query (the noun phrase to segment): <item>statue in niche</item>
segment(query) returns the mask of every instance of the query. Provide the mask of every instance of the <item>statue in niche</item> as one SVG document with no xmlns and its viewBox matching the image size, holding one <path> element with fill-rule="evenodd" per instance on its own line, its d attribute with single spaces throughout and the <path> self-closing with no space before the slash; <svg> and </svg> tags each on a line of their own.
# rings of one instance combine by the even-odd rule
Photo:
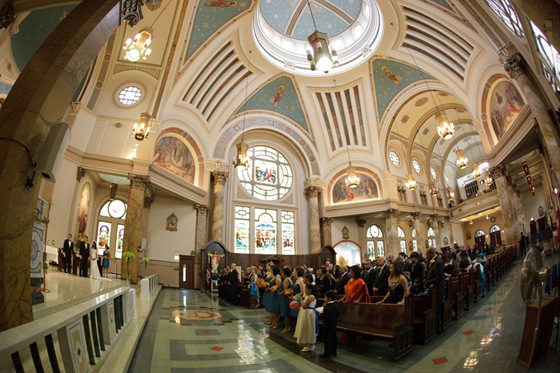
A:
<svg viewBox="0 0 560 373">
<path fill-rule="evenodd" d="M 177 231 L 178 221 L 178 219 L 174 213 L 171 214 L 171 215 L 167 217 L 166 230 L 173 231 Z"/>
<path fill-rule="evenodd" d="M 448 246 L 449 244 L 449 239 L 446 237 L 445 236 L 443 240 L 444 246 Z"/>
</svg>

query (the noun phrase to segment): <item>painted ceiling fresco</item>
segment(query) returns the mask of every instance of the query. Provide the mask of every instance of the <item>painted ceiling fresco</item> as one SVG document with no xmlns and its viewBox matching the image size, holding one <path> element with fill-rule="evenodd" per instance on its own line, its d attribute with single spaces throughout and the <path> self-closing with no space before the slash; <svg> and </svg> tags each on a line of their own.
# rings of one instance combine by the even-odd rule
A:
<svg viewBox="0 0 560 373">
<path fill-rule="evenodd" d="M 190 38 L 185 57 L 185 61 L 192 56 L 194 52 L 212 36 L 215 32 L 234 18 L 250 8 L 251 0 L 240 0 L 236 1 L 224 0 L 199 0 L 195 17 L 193 23 L 193 27 L 190 34 Z"/>
<path fill-rule="evenodd" d="M 373 68 L 374 82 L 377 101 L 378 118 L 381 119 L 386 109 L 392 100 L 402 91 L 408 86 L 418 81 L 426 79 L 434 79 L 433 77 L 414 67 L 392 60 L 380 58 L 375 58 L 372 63 Z"/>
<path fill-rule="evenodd" d="M 303 110 L 293 82 L 291 78 L 286 76 L 281 76 L 263 87 L 250 97 L 247 101 L 246 105 L 244 105 L 235 113 L 238 114 L 246 110 L 265 110 L 275 112 L 291 119 L 297 123 L 307 131 L 309 131 Z"/>
</svg>

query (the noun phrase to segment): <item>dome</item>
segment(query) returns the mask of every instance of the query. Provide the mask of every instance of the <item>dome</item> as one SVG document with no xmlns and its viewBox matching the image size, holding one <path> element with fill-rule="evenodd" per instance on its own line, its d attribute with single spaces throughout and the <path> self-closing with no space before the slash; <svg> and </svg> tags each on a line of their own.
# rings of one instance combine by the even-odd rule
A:
<svg viewBox="0 0 560 373">
<path fill-rule="evenodd" d="M 260 2 L 254 15 L 253 32 L 257 46 L 261 54 L 275 66 L 285 71 L 299 75 L 314 76 L 320 76 L 325 73 L 318 71 L 312 71 L 307 58 L 307 52 L 310 48 L 306 38 L 315 31 L 314 20 L 317 30 L 328 34 L 330 49 L 337 52 L 340 65 L 332 70 L 334 74 L 343 72 L 353 68 L 366 61 L 374 53 L 382 38 L 383 23 L 380 11 L 374 0 L 355 1 L 325 0 L 320 2 L 301 0 L 277 0 L 266 2 Z"/>
</svg>

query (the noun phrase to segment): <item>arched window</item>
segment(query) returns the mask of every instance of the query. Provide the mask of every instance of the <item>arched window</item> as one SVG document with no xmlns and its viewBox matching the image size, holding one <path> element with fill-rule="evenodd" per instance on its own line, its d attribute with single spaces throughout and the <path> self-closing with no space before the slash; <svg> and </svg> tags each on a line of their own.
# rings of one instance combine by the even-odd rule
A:
<svg viewBox="0 0 560 373">
<path fill-rule="evenodd" d="M 417 233 L 415 227 L 412 231 L 411 235 L 413 239 L 412 240 L 413 251 L 418 251 L 417 238 Z"/>
<path fill-rule="evenodd" d="M 477 230 L 474 235 L 475 239 L 477 237 L 484 237 L 485 234 L 483 230 Z"/>
<path fill-rule="evenodd" d="M 537 25 L 531 22 L 531 26 L 536 44 L 541 63 L 545 77 L 555 92 L 560 92 L 560 54 L 537 26 Z"/>
<path fill-rule="evenodd" d="M 122 252 L 127 205 L 123 200 L 115 199 L 116 200 L 106 202 L 101 208 L 98 219 L 98 225 L 96 237 L 97 246 L 101 254 L 105 247 L 109 245 L 110 251 L 111 258 L 122 258 Z"/>
<path fill-rule="evenodd" d="M 398 226 L 397 225 L 397 230 L 399 239 L 399 243 L 401 252 L 405 252 L 406 254 L 406 249 L 407 245 L 406 244 L 406 240 L 405 233 L 402 227 Z"/>
<path fill-rule="evenodd" d="M 428 247 L 436 248 L 435 230 L 431 227 L 429 229 L 428 227 L 427 235 Z"/>
<path fill-rule="evenodd" d="M 234 253 L 274 254 L 293 255 L 296 251 L 295 245 L 296 229 L 296 212 L 280 203 L 275 205 L 263 206 L 261 201 L 275 201 L 286 197 L 292 189 L 293 179 L 292 168 L 286 158 L 278 150 L 265 146 L 253 146 L 248 151 L 249 166 L 236 169 L 239 186 L 249 194 L 248 202 L 239 202 L 234 204 L 234 224 L 235 236 Z M 255 204 L 249 202 L 254 200 Z"/>
<path fill-rule="evenodd" d="M 493 225 L 490 229 L 490 233 L 498 232 L 501 231 L 500 227 L 497 225 Z M 483 234 L 485 233 L 483 232 L 482 232 Z"/>
<path fill-rule="evenodd" d="M 509 30 L 516 35 L 520 37 L 524 37 L 524 32 L 519 18 L 515 10 L 511 4 L 510 0 L 486 0 L 487 3 L 492 10 L 502 21 Z"/>
<path fill-rule="evenodd" d="M 375 224 L 373 224 L 367 229 L 366 240 L 367 253 L 368 259 L 373 260 L 377 256 L 384 256 L 384 248 L 383 233 L 380 227 Z"/>
</svg>

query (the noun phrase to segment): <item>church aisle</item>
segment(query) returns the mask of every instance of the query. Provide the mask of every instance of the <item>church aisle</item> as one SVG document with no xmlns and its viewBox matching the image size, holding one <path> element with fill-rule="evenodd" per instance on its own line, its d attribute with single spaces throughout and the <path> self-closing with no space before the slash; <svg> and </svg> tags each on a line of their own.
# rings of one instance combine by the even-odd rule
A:
<svg viewBox="0 0 560 373">
<path fill-rule="evenodd" d="M 387 342 L 377 341 L 362 341 L 356 349 L 339 345 L 338 356 L 330 360 L 320 359 L 319 355 L 323 350 L 323 343 L 318 343 L 315 353 L 302 353 L 291 334 L 280 334 L 280 329 L 272 330 L 262 323 L 266 318 L 265 310 L 251 310 L 218 302 L 217 298 L 200 292 L 171 289 L 163 289 L 145 328 L 132 361 L 129 372 L 321 372 L 325 371 L 346 372 L 371 372 L 380 370 L 385 373 L 396 372 L 455 372 L 460 371 L 483 372 L 493 371 L 521 373 L 526 370 L 516 362 L 519 350 L 525 314 L 525 307 L 519 294 L 519 273 L 522 260 L 518 260 L 514 267 L 486 297 L 440 335 L 425 346 L 415 345 L 413 352 L 397 362 L 393 362 Z M 555 372 L 560 362 L 560 356 L 550 350 L 547 359 L 533 368 L 534 372 Z"/>
</svg>

